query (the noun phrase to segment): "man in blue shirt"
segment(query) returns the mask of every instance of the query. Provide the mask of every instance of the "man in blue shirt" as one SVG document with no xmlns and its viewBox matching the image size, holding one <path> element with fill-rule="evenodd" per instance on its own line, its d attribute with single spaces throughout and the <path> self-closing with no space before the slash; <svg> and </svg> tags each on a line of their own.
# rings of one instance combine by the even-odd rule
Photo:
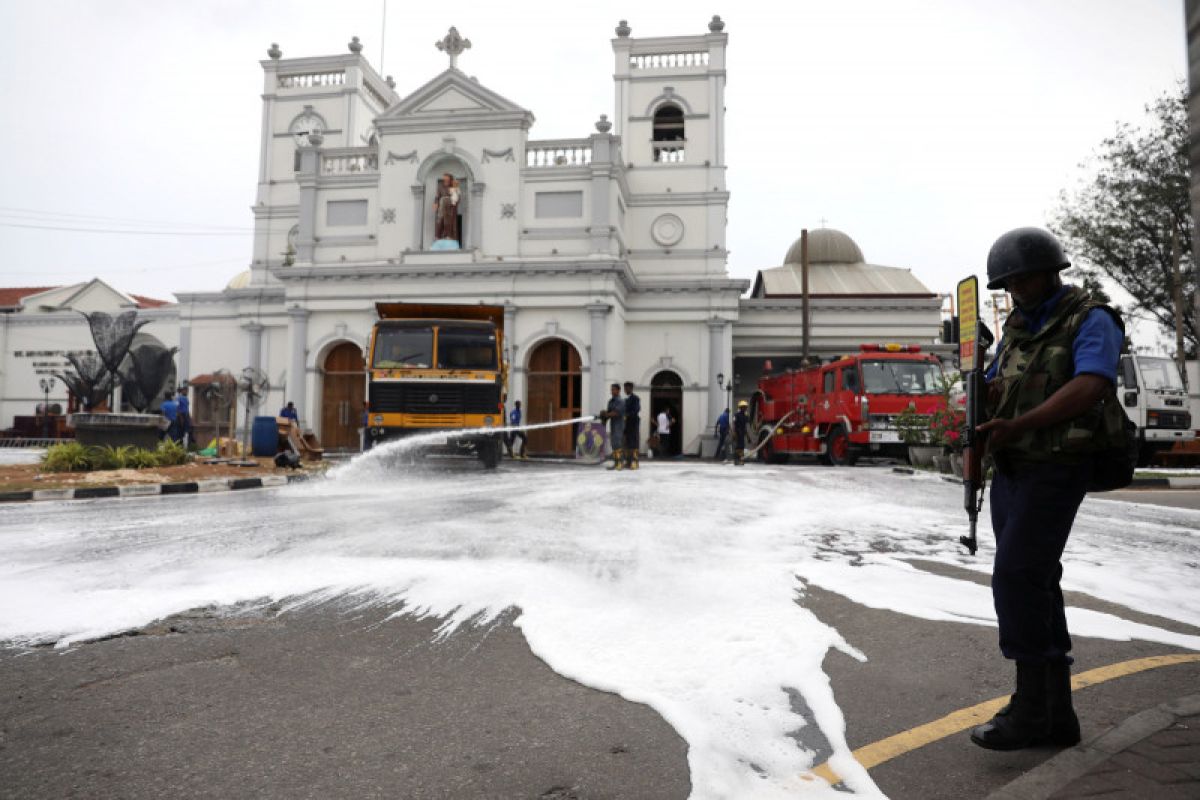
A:
<svg viewBox="0 0 1200 800">
<path fill-rule="evenodd" d="M 527 436 L 524 430 L 516 430 L 511 432 L 510 436 L 509 453 L 513 454 L 513 446 L 518 438 L 520 439 L 520 446 L 513 457 L 519 460 L 527 460 L 526 450 L 527 444 Z M 509 427 L 519 427 L 522 423 L 522 417 L 521 400 L 515 400 L 513 409 L 509 414 Z"/>
<path fill-rule="evenodd" d="M 730 427 L 730 418 L 729 409 L 725 408 L 716 421 L 716 429 L 718 436 L 718 442 L 714 456 L 714 460 L 721 461 L 724 457 L 726 442 Z"/>
<path fill-rule="evenodd" d="M 168 437 L 173 440 L 177 440 L 178 418 L 178 406 L 176 402 L 173 398 L 173 393 L 168 391 L 164 394 L 162 402 L 160 406 L 160 413 L 168 422 L 167 428 L 160 433 L 160 439 Z"/>
<path fill-rule="evenodd" d="M 177 419 L 178 441 L 186 445 L 188 439 L 192 432 L 192 426 L 190 412 L 190 403 L 187 396 L 187 391 L 185 387 L 179 387 L 177 391 L 176 404 L 177 402 Z"/>
<path fill-rule="evenodd" d="M 298 412 L 294 405 L 294 401 L 288 401 L 285 407 L 281 409 L 278 416 L 289 419 L 294 423 L 298 425 L 299 423 Z"/>
<path fill-rule="evenodd" d="M 997 545 L 991 583 L 1002 654 L 1017 664 L 1016 690 L 1009 705 L 971 733 L 973 743 L 991 750 L 1015 750 L 1038 745 L 1071 746 L 1080 741 L 1079 724 L 1071 703 L 1069 637 L 1061 588 L 1061 557 L 1076 514 L 1091 481 L 1095 460 L 1123 435 L 1123 414 L 1115 395 L 1116 372 L 1124 337 L 1123 326 L 1115 312 L 1091 299 L 1083 289 L 1063 285 L 1058 272 L 1070 266 L 1056 238 L 1038 228 L 1019 228 L 997 239 L 987 257 L 988 289 L 1007 289 L 1017 306 L 1005 324 L 998 355 L 987 370 L 989 420 L 978 427 L 994 467 L 989 507 Z"/>
</svg>

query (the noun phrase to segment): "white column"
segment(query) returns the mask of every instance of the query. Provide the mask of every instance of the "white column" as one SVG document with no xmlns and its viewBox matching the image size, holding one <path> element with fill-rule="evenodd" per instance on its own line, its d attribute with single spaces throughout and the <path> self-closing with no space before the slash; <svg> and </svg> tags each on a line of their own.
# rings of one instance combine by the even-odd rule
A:
<svg viewBox="0 0 1200 800">
<path fill-rule="evenodd" d="M 596 413 L 606 406 L 606 365 L 607 319 L 612 307 L 606 304 L 590 304 L 586 308 L 590 316 L 590 390 L 588 394 L 590 406 L 583 409 L 584 413 Z"/>
<path fill-rule="evenodd" d="M 724 407 L 725 392 L 717 381 L 717 375 L 724 373 L 727 381 L 733 381 L 732 361 L 725 358 L 725 331 L 728 326 L 728 321 L 714 317 L 708 321 L 709 333 L 709 362 L 707 379 L 708 391 L 707 416 L 702 430 L 708 431 L 709 426 L 713 425 Z"/>
<path fill-rule="evenodd" d="M 190 380 L 190 368 L 191 330 L 190 321 L 181 320 L 179 332 L 179 349 L 177 357 L 177 371 L 176 382 L 177 386 L 184 384 Z"/>
<path fill-rule="evenodd" d="M 308 141 L 301 149 L 300 170 L 296 177 L 299 190 L 298 217 L 298 229 L 295 262 L 311 264 L 314 258 L 315 246 L 315 230 L 317 214 L 317 200 L 316 196 L 320 157 L 319 147 L 323 142 L 323 135 L 314 133 L 308 135 Z"/>
<path fill-rule="evenodd" d="M 424 187 L 418 183 L 410 186 L 413 196 L 413 227 L 411 249 L 416 252 L 423 249 L 423 231 L 425 207 L 425 194 Z"/>
<path fill-rule="evenodd" d="M 301 427 L 309 426 L 308 417 L 309 410 L 306 400 L 306 382 L 307 330 L 309 311 L 297 305 L 288 309 L 289 361 L 284 402 L 294 402 L 300 416 Z"/>
<path fill-rule="evenodd" d="M 487 186 L 481 182 L 475 182 L 470 187 L 470 201 L 467 207 L 467 235 L 466 240 L 463 244 L 464 249 L 473 249 L 482 251 L 483 197 Z"/>
<path fill-rule="evenodd" d="M 247 354 L 247 366 L 257 369 L 261 369 L 262 359 L 262 333 L 265 327 L 257 322 L 249 322 L 240 326 L 248 333 Z"/>
</svg>

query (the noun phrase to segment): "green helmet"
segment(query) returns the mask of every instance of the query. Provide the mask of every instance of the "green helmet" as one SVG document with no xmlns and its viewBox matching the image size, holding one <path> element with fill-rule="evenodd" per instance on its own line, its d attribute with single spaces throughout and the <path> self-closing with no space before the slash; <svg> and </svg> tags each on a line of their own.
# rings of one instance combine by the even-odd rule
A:
<svg viewBox="0 0 1200 800">
<path fill-rule="evenodd" d="M 1026 273 L 1048 271 L 1060 271 L 1070 267 L 1060 243 L 1053 235 L 1042 229 L 1034 227 L 1025 227 L 1012 230 L 999 237 L 991 247 L 987 260 L 988 289 L 1005 289 L 1007 281 L 1012 276 Z"/>
</svg>

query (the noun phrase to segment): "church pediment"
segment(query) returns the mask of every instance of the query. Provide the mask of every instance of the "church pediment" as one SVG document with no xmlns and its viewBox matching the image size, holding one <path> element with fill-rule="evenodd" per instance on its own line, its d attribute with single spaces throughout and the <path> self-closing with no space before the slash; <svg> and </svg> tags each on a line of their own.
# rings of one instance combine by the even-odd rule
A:
<svg viewBox="0 0 1200 800">
<path fill-rule="evenodd" d="M 381 130 L 405 127 L 409 124 L 443 123 L 451 125 L 469 120 L 504 125 L 519 125 L 527 128 L 533 121 L 532 113 L 485 87 L 455 68 L 450 68 L 388 109 L 376 122 Z"/>
</svg>

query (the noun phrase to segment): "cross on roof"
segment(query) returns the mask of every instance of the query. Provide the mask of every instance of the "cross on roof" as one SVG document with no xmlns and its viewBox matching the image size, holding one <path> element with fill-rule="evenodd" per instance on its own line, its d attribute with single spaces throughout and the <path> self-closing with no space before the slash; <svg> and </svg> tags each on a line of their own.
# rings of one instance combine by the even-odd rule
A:
<svg viewBox="0 0 1200 800">
<path fill-rule="evenodd" d="M 447 54 L 450 59 L 450 68 L 457 68 L 457 58 L 465 49 L 469 49 L 472 45 L 469 39 L 463 38 L 455 27 L 451 26 L 447 35 L 443 39 L 436 42 L 436 47 Z"/>
<path fill-rule="evenodd" d="M 819 219 L 822 228 L 828 227 L 827 226 L 827 224 L 829 220 L 823 217 Z"/>
</svg>

